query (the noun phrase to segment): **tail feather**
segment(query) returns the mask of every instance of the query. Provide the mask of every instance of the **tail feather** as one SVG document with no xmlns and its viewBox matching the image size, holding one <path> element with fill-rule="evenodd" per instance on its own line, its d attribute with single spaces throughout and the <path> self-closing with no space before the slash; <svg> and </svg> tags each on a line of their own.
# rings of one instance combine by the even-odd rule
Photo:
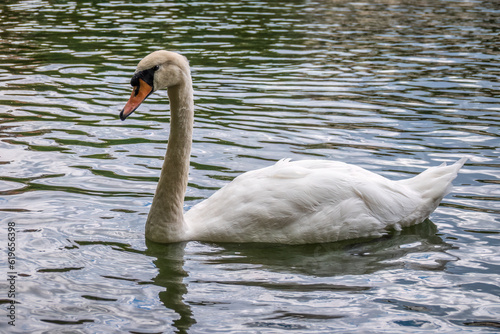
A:
<svg viewBox="0 0 500 334">
<path fill-rule="evenodd" d="M 439 166 L 429 168 L 413 178 L 401 181 L 406 185 L 418 192 L 424 198 L 441 201 L 444 196 L 450 192 L 452 184 L 451 183 L 456 177 L 458 172 L 467 160 L 468 159 L 464 157 L 453 164 L 448 166 L 444 163 Z"/>
<path fill-rule="evenodd" d="M 444 196 L 450 192 L 452 182 L 456 177 L 458 172 L 466 161 L 466 158 L 463 158 L 452 165 L 448 166 L 445 163 L 440 166 L 432 167 L 424 171 L 415 177 L 406 180 L 398 181 L 418 193 L 421 199 L 420 203 L 416 206 L 413 212 L 399 223 L 403 226 L 407 226 L 424 221 L 437 207 Z"/>
</svg>

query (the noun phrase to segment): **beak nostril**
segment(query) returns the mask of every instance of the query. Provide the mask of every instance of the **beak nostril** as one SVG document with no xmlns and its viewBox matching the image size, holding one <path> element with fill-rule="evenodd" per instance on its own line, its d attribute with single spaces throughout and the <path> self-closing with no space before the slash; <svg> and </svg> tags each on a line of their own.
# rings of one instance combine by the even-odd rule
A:
<svg viewBox="0 0 500 334">
<path fill-rule="evenodd" d="M 127 118 L 130 114 L 136 110 L 139 106 L 153 91 L 153 87 L 151 86 L 141 78 L 137 78 L 139 79 L 133 81 L 134 85 L 132 85 L 133 91 L 132 89 L 131 95 L 128 101 L 123 109 L 120 114 L 120 118 L 123 120 Z"/>
</svg>

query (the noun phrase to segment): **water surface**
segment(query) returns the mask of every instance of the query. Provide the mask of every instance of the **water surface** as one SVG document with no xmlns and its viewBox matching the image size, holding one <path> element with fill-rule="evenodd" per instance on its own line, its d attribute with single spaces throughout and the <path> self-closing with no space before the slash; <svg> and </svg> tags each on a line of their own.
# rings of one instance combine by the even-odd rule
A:
<svg viewBox="0 0 500 334">
<path fill-rule="evenodd" d="M 9 326 L 5 314 L 10 300 L 3 291 L 0 331 L 26 333 L 198 333 L 219 332 L 242 333 L 349 333 L 496 332 L 500 326 L 499 131 L 500 118 L 498 33 L 500 25 L 500 7 L 496 1 L 224 1 L 210 2 L 112 1 L 108 2 L 6 1 L 0 7 L 0 247 L 6 251 L 8 223 L 16 224 L 16 327 Z M 282 158 L 303 159 L 332 159 L 356 164 L 392 179 L 408 178 L 428 167 L 469 157 L 450 193 L 427 222 L 382 238 L 303 246 L 219 244 L 193 242 L 171 245 L 152 244 L 144 239 L 144 227 L 165 152 L 169 122 L 167 93 L 155 93 L 124 123 L 118 116 L 130 93 L 129 81 L 139 59 L 156 49 L 179 51 L 191 60 L 195 93 L 195 129 L 186 210 L 245 171 L 267 166 Z M 2 275 L 8 271 L 6 252 L 2 252 Z M 9 289 L 4 276 L 0 279 L 2 291 Z"/>
</svg>

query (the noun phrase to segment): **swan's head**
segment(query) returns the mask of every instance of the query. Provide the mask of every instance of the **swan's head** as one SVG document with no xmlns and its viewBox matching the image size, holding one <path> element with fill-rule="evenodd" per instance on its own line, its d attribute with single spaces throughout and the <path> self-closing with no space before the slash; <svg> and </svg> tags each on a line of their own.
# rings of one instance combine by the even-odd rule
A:
<svg viewBox="0 0 500 334">
<path fill-rule="evenodd" d="M 152 93 L 157 90 L 176 86 L 184 82 L 190 78 L 189 64 L 186 58 L 178 53 L 161 50 L 151 53 L 140 61 L 134 74 L 131 80 L 131 85 L 133 88 L 130 98 L 120 114 L 121 120 L 125 120 L 130 114 L 134 112 L 145 99 Z"/>
</svg>

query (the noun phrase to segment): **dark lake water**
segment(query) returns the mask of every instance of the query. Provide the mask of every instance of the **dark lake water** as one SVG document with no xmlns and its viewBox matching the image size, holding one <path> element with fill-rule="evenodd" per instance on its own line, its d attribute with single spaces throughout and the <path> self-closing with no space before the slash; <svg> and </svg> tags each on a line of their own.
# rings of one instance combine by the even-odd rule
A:
<svg viewBox="0 0 500 334">
<path fill-rule="evenodd" d="M 382 333 L 428 333 L 495 332 L 500 330 L 500 142 L 499 135 L 500 115 L 500 1 L 460 0 L 304 1 L 34 1 L 3 1 L 0 5 L 0 283 L 0 332 L 5 333 Z M 193 242 L 170 245 L 153 244 L 144 240 L 144 227 L 165 152 L 169 120 L 167 93 L 153 94 L 127 122 L 119 121 L 119 111 L 130 96 L 130 80 L 138 60 L 157 48 L 178 51 L 190 59 L 195 92 L 195 129 L 186 210 L 243 172 L 267 166 L 282 158 L 337 160 L 356 164 L 392 179 L 406 178 L 434 165 L 469 157 L 450 193 L 427 222 L 383 238 L 302 246 L 219 244 Z M 11 269 L 8 260 L 8 227 L 15 226 L 15 265 Z M 10 271 L 15 271 L 15 298 L 8 297 Z M 15 326 L 8 325 L 10 300 L 15 300 Z"/>
</svg>

